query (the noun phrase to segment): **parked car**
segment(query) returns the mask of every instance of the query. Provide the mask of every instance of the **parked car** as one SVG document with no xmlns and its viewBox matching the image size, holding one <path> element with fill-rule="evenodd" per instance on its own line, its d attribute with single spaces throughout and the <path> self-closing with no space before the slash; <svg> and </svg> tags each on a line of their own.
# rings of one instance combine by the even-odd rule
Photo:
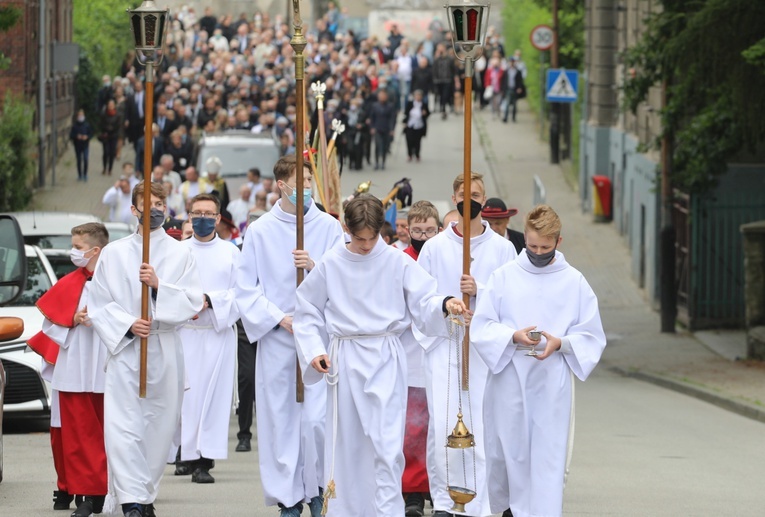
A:
<svg viewBox="0 0 765 517">
<path fill-rule="evenodd" d="M 248 169 L 255 167 L 259 169 L 263 178 L 273 177 L 273 168 L 280 155 L 279 145 L 270 133 L 264 134 L 254 134 L 247 131 L 227 131 L 219 133 L 206 133 L 200 138 L 197 162 L 197 169 L 200 174 L 205 174 L 205 162 L 212 156 L 217 156 L 222 162 L 220 177 L 225 178 L 230 195 L 235 199 L 239 188 L 246 180 Z"/>
<path fill-rule="evenodd" d="M 2 268 L 0 268 L 0 307 L 13 302 L 22 294 L 26 282 L 27 274 L 26 261 L 22 255 L 24 251 L 24 246 L 19 226 L 15 218 L 7 215 L 0 215 L 0 257 L 2 257 Z M 24 321 L 17 317 L 0 317 L 0 343 L 17 339 L 24 333 Z M 0 483 L 3 479 L 3 408 L 5 397 L 6 373 L 3 365 L 0 361 Z"/>
<path fill-rule="evenodd" d="M 57 278 L 61 278 L 76 268 L 72 263 L 69 257 L 69 251 L 71 247 L 71 229 L 75 226 L 89 222 L 102 222 L 98 217 L 84 213 L 52 212 L 20 212 L 12 214 L 18 219 L 25 243 L 38 246 L 42 249 L 54 271 Z M 135 225 L 119 222 L 103 222 L 109 232 L 110 242 L 122 238 L 135 232 Z"/>
<path fill-rule="evenodd" d="M 31 417 L 46 416 L 50 409 L 50 387 L 41 375 L 41 358 L 26 345 L 26 341 L 41 330 L 44 318 L 34 304 L 57 280 L 55 273 L 42 250 L 38 246 L 25 245 L 27 277 L 25 289 L 16 300 L 0 309 L 0 317 L 11 316 L 21 318 L 24 323 L 24 332 L 20 337 L 0 344 L 0 362 L 4 368 L 7 381 L 3 404 L 5 417 Z"/>
</svg>

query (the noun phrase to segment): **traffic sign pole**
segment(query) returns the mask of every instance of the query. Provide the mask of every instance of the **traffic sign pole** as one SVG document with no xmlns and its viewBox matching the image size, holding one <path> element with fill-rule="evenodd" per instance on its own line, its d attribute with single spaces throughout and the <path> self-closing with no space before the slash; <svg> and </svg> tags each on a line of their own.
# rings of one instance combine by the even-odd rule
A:
<svg viewBox="0 0 765 517">
<path fill-rule="evenodd" d="M 550 119 L 550 154 L 551 152 L 550 164 L 559 164 L 559 118 L 560 104 L 555 102 L 551 104 Z M 551 50 L 551 69 L 558 69 L 558 49 L 559 45 L 558 38 L 559 27 L 558 12 L 558 0 L 552 0 L 553 34 L 553 40 Z"/>
</svg>

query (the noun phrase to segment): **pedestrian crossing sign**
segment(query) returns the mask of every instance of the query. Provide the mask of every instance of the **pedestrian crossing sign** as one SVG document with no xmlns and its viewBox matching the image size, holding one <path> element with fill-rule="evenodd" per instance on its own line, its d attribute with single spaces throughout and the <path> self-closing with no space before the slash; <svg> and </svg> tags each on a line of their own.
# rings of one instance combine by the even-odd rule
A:
<svg viewBox="0 0 765 517">
<path fill-rule="evenodd" d="M 548 102 L 569 103 L 576 102 L 578 95 L 578 71 L 562 69 L 548 69 L 546 77 L 546 99 Z"/>
</svg>

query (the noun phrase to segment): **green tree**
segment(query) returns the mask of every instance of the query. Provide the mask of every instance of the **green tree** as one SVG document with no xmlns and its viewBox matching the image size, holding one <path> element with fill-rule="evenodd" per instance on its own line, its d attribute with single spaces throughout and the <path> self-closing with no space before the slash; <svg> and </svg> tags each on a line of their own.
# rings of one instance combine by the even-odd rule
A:
<svg viewBox="0 0 765 517">
<path fill-rule="evenodd" d="M 4 6 L 0 8 L 0 32 L 6 32 L 16 24 L 21 17 L 22 12 L 19 8 L 12 6 Z M 10 66 L 11 60 L 0 51 L 0 70 L 6 69 Z"/>
<path fill-rule="evenodd" d="M 34 109 L 32 105 L 8 93 L 0 112 L 0 211 L 15 211 L 23 209 L 31 198 L 30 180 L 34 171 L 34 164 L 31 157 L 31 153 L 36 137 L 32 129 Z"/>
<path fill-rule="evenodd" d="M 95 73 L 112 75 L 118 72 L 121 62 L 127 51 L 133 48 L 134 42 L 129 23 L 126 7 L 134 6 L 137 2 L 130 2 L 128 6 L 124 0 L 73 0 L 73 40 L 80 45 L 91 64 Z"/>
<path fill-rule="evenodd" d="M 662 110 L 663 134 L 673 142 L 672 157 L 672 180 L 674 185 L 689 192 L 702 193 L 714 186 L 718 176 L 725 173 L 729 163 L 745 152 L 755 152 L 765 137 L 765 27 L 765 2 L 753 2 L 749 0 L 661 0 L 661 9 L 646 19 L 646 29 L 640 41 L 626 53 L 626 62 L 636 73 L 625 83 L 625 108 L 635 112 L 640 104 L 646 100 L 651 87 L 662 82 L 667 84 L 667 106 Z"/>
</svg>

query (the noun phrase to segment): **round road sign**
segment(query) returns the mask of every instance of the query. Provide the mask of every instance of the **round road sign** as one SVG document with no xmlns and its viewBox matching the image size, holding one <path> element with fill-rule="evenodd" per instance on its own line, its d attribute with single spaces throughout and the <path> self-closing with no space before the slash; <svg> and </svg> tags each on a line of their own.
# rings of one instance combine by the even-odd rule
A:
<svg viewBox="0 0 765 517">
<path fill-rule="evenodd" d="M 531 30 L 530 37 L 530 41 L 535 48 L 541 51 L 549 50 L 553 46 L 554 38 L 554 32 L 551 26 L 545 25 L 538 25 Z"/>
</svg>

